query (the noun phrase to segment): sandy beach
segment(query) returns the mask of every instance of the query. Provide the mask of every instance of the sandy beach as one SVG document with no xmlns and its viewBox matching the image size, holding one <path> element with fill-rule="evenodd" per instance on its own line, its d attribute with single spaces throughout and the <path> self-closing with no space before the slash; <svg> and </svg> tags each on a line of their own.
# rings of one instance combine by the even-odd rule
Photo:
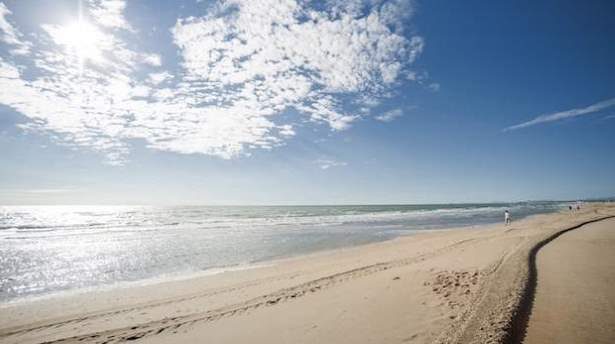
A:
<svg viewBox="0 0 615 344">
<path fill-rule="evenodd" d="M 128 341 L 148 343 L 498 343 L 525 340 L 529 343 L 541 343 L 555 330 L 560 336 L 571 338 L 561 329 L 575 330 L 579 319 L 587 319 L 591 325 L 578 325 L 581 338 L 590 342 L 613 342 L 613 294 L 606 289 L 614 277 L 612 263 L 614 220 L 602 220 L 615 215 L 615 204 L 588 204 L 580 211 L 533 216 L 508 225 L 495 225 L 459 230 L 432 231 L 382 242 L 274 261 L 257 268 L 133 287 L 69 294 L 25 302 L 0 305 L 0 343 L 114 343 Z M 562 310 L 554 321 L 550 309 Z M 565 318 L 565 311 L 576 314 L 576 318 Z M 602 295 L 605 299 L 591 299 L 591 295 Z M 603 329 L 594 331 L 591 324 Z"/>
<path fill-rule="evenodd" d="M 541 249 L 536 260 L 538 274 L 534 305 L 529 319 L 526 339 L 526 343 L 612 343 L 615 338 L 615 290 L 612 285 L 615 280 L 615 251 L 612 247 L 615 243 L 615 218 L 586 225 L 583 229 L 567 232 Z"/>
<path fill-rule="evenodd" d="M 0 344 L 338 344 L 566 344 L 615 343 L 615 56 L 615 0 L 570 1 L 288 0 L 0 0 Z"/>
</svg>

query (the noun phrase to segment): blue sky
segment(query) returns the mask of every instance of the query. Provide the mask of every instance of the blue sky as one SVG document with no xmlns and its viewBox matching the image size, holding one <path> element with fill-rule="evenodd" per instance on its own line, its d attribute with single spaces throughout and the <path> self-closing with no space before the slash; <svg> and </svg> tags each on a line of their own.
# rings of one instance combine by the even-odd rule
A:
<svg viewBox="0 0 615 344">
<path fill-rule="evenodd" d="M 478 202 L 615 196 L 615 29 L 611 22 L 615 9 L 611 1 L 518 1 L 509 3 L 474 1 L 251 1 L 68 1 L 3 1 L 0 10 L 0 204 L 302 204 Z"/>
</svg>

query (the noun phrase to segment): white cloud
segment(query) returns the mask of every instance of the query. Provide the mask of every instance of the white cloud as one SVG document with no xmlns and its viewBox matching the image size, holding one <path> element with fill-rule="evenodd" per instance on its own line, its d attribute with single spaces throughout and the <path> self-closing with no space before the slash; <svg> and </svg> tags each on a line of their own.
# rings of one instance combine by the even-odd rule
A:
<svg viewBox="0 0 615 344">
<path fill-rule="evenodd" d="M 126 6 L 126 2 L 123 0 L 94 0 L 90 2 L 90 14 L 98 24 L 104 27 L 115 29 L 119 29 L 134 30 L 124 17 L 123 12 Z"/>
<path fill-rule="evenodd" d="M 12 46 L 11 53 L 18 55 L 24 55 L 28 53 L 30 48 L 30 43 L 21 39 L 22 35 L 6 18 L 13 13 L 8 9 L 4 3 L 0 2 L 0 41 L 8 45 Z"/>
<path fill-rule="evenodd" d="M 165 71 L 163 72 L 153 73 L 149 74 L 148 79 L 152 84 L 157 85 L 170 79 L 174 76 Z"/>
<path fill-rule="evenodd" d="M 388 111 L 375 117 L 374 118 L 380 121 L 385 122 L 391 122 L 404 115 L 404 112 L 400 109 L 395 109 Z M 410 110 L 416 108 L 414 107 L 409 107 L 408 109 Z"/>
<path fill-rule="evenodd" d="M 291 125 L 286 124 L 284 125 L 279 126 L 279 134 L 285 137 L 291 137 L 295 135 L 296 135 L 296 133 Z"/>
<path fill-rule="evenodd" d="M 424 48 L 421 36 L 407 37 L 402 34 L 402 20 L 410 11 L 409 1 L 367 1 L 330 3 L 326 8 L 310 8 L 308 3 L 293 0 L 273 1 L 222 1 L 205 16 L 178 19 L 171 32 L 180 57 L 178 72 L 171 73 L 164 68 L 162 56 L 156 52 L 138 50 L 138 31 L 124 18 L 125 2 L 92 0 L 84 5 L 84 18 L 88 21 L 62 25 L 41 23 L 42 30 L 31 45 L 22 40 L 22 35 L 6 19 L 11 13 L 4 5 L 0 9 L 0 26 L 4 43 L 31 48 L 28 62 L 10 57 L 0 61 L 0 103 L 10 106 L 32 120 L 21 127 L 26 130 L 45 133 L 72 147 L 86 147 L 105 154 L 110 164 L 123 164 L 128 157 L 130 139 L 140 139 L 148 148 L 186 154 L 205 154 L 228 158 L 247 153 L 249 149 L 272 149 L 296 134 L 292 119 L 280 115 L 294 109 L 314 123 L 325 123 L 333 130 L 345 130 L 363 115 L 349 113 L 345 108 L 348 99 L 372 108 L 389 95 L 389 88 L 410 72 L 408 68 Z"/>
<path fill-rule="evenodd" d="M 347 166 L 347 162 L 339 161 L 331 159 L 319 159 L 314 162 L 319 166 L 320 169 L 325 170 L 326 170 L 333 167 L 340 167 Z"/>
<path fill-rule="evenodd" d="M 7 63 L 0 57 L 0 79 L 19 79 L 20 75 L 19 71 L 16 67 L 12 65 Z"/>
<path fill-rule="evenodd" d="M 59 188 L 57 189 L 30 189 L 22 190 L 22 192 L 27 193 L 43 194 L 54 193 L 62 193 L 73 192 L 78 190 L 74 188 L 70 189 L 63 188 Z"/>
<path fill-rule="evenodd" d="M 377 120 L 385 122 L 390 122 L 403 115 L 403 113 L 401 109 L 395 109 L 390 111 L 389 111 L 375 117 Z"/>
<path fill-rule="evenodd" d="M 505 128 L 504 131 L 514 130 L 523 128 L 542 123 L 550 122 L 583 115 L 594 113 L 610 107 L 615 106 L 615 97 L 607 100 L 599 102 L 583 108 L 577 108 L 559 112 L 543 114 L 529 121 L 525 122 Z"/>
<path fill-rule="evenodd" d="M 155 54 L 142 54 L 141 57 L 142 55 L 143 62 L 152 66 L 158 67 L 162 65 L 161 57 L 159 55 Z"/>
<path fill-rule="evenodd" d="M 405 72 L 405 77 L 407 80 L 411 80 L 424 87 L 428 90 L 434 92 L 438 92 L 442 86 L 437 82 L 433 82 L 428 72 L 424 71 L 418 72 L 410 70 Z"/>
</svg>

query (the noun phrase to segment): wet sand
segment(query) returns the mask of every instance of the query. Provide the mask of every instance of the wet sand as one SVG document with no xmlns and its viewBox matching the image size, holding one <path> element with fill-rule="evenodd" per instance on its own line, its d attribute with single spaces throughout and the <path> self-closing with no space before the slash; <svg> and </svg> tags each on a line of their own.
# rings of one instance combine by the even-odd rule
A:
<svg viewBox="0 0 615 344">
<path fill-rule="evenodd" d="M 0 343 L 115 343 L 122 342 L 157 343 L 343 343 L 499 343 L 508 338 L 515 322 L 515 316 L 528 291 L 530 252 L 541 242 L 567 228 L 615 214 L 615 205 L 592 204 L 579 212 L 541 215 L 514 222 L 511 226 L 495 225 L 471 229 L 438 231 L 399 238 L 385 242 L 319 253 L 272 262 L 270 266 L 143 286 L 58 296 L 29 302 L 0 305 Z M 587 283 L 603 283 L 589 279 Z"/>
<path fill-rule="evenodd" d="M 552 343 L 615 343 L 615 218 L 587 225 L 558 237 L 540 250 L 537 256 L 537 288 L 526 337 L 524 342 L 529 344 Z"/>
</svg>

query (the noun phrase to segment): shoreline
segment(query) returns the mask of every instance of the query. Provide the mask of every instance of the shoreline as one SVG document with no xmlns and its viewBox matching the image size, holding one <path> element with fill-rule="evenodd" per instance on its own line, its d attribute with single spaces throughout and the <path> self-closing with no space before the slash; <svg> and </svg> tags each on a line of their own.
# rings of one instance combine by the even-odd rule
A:
<svg viewBox="0 0 615 344">
<path fill-rule="evenodd" d="M 452 231 L 487 229 L 502 224 L 499 222 L 475 224 L 462 226 L 408 230 L 404 233 L 380 240 L 376 240 L 364 243 L 354 244 L 332 248 L 319 249 L 287 256 L 277 256 L 258 260 L 242 264 L 212 267 L 199 271 L 171 273 L 134 280 L 118 281 L 111 283 L 44 292 L 39 294 L 32 294 L 0 301 L 0 310 L 15 305 L 53 298 L 62 297 L 68 297 L 76 295 L 127 289 L 162 284 L 166 282 L 181 281 L 197 278 L 202 278 L 223 273 L 255 269 L 282 263 L 289 260 L 298 259 L 305 259 L 322 254 L 328 254 L 349 249 L 359 248 L 412 236 L 419 235 Z M 548 213 L 532 214 L 515 220 L 516 222 L 530 219 L 534 217 L 558 213 L 564 210 L 556 210 Z"/>
<path fill-rule="evenodd" d="M 532 216 L 513 222 L 512 226 L 494 225 L 462 230 L 445 229 L 394 238 L 390 240 L 282 259 L 270 266 L 131 288 L 60 297 L 3 307 L 10 315 L 0 321 L 0 341 L 34 343 L 58 340 L 102 343 L 138 339 L 144 342 L 193 341 L 204 336 L 222 341 L 246 342 L 248 338 L 231 330 L 238 327 L 254 329 L 254 342 L 282 342 L 298 338 L 297 342 L 338 341 L 354 335 L 357 342 L 388 338 L 410 339 L 414 342 L 472 342 L 479 338 L 485 342 L 502 342 L 527 278 L 526 252 L 543 238 L 570 226 L 599 217 L 602 213 L 615 214 L 615 206 L 607 204 L 587 204 L 581 212 L 570 214 L 562 212 Z M 271 338 L 272 333 L 265 330 L 272 324 L 283 326 L 285 335 Z M 305 322 L 314 322 L 314 328 L 304 329 Z M 62 317 L 58 317 L 57 309 L 63 309 Z M 363 328 L 366 320 L 370 331 Z"/>
</svg>

